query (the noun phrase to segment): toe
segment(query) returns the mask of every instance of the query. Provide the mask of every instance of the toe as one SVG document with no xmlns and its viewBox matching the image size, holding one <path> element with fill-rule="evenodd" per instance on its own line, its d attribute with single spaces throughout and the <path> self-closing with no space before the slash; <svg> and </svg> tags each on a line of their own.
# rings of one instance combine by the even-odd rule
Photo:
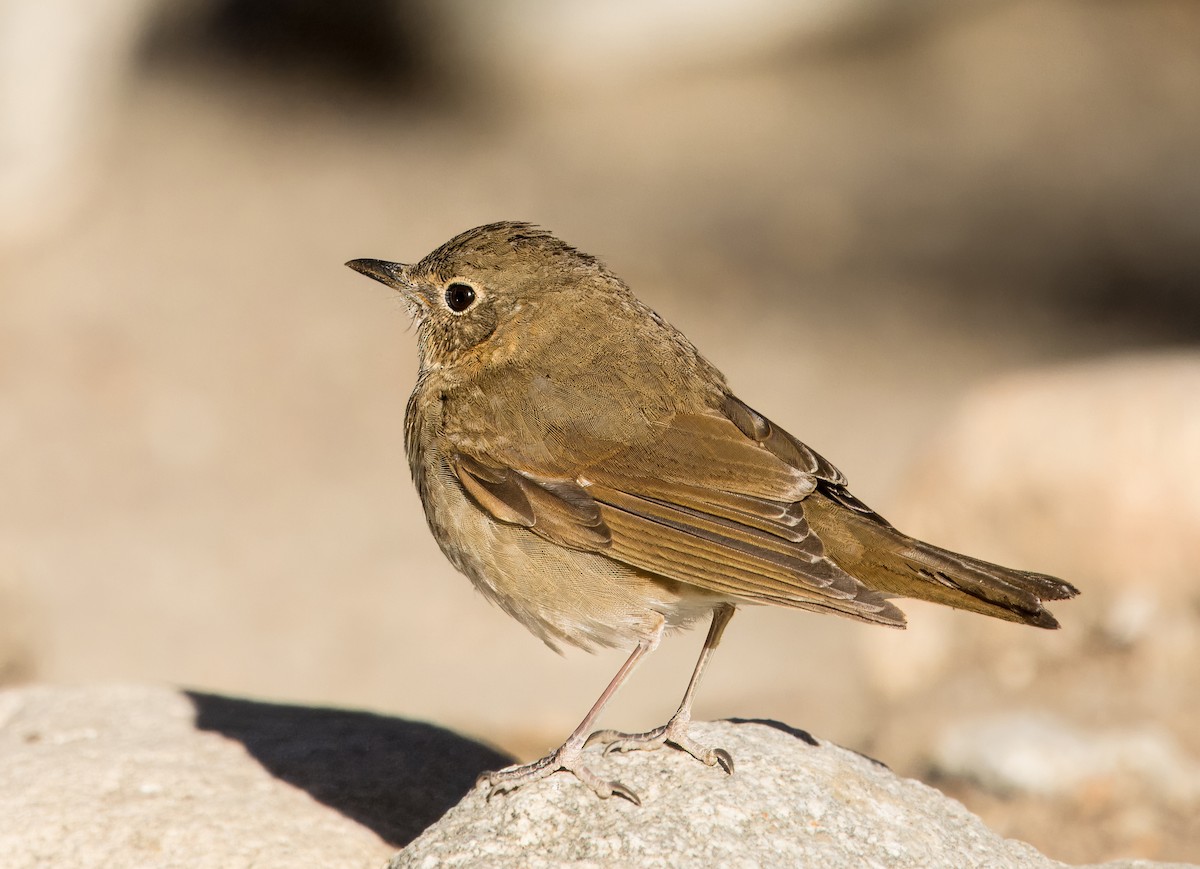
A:
<svg viewBox="0 0 1200 869">
<path fill-rule="evenodd" d="M 613 730 L 598 730 L 589 735 L 584 744 L 584 748 L 597 744 L 601 744 L 607 746 L 616 741 L 625 738 L 628 734 Z"/>
<path fill-rule="evenodd" d="M 513 789 L 501 782 L 493 784 L 489 787 L 484 801 L 490 803 L 493 798 L 504 794 Z"/>
</svg>

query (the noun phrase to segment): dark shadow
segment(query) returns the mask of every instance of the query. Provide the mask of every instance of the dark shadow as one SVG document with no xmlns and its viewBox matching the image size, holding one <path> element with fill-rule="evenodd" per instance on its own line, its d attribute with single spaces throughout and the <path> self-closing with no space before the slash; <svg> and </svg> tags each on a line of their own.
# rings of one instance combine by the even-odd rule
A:
<svg viewBox="0 0 1200 869">
<path fill-rule="evenodd" d="M 418 4 L 393 0 L 345 0 L 336 4 L 311 0 L 210 0 L 202 37 L 224 59 L 264 71 L 299 72 L 340 79 L 382 94 L 402 86 L 406 81 L 424 76 L 430 56 L 426 38 L 434 35 Z"/>
<path fill-rule="evenodd" d="M 364 712 L 266 703 L 190 691 L 185 693 L 196 708 L 196 728 L 221 734 L 242 743 L 250 753 L 269 773 L 308 792 L 313 798 L 370 829 L 392 846 L 403 847 L 439 818 L 471 789 L 480 773 L 507 765 L 511 760 L 491 748 L 430 724 Z"/>
<path fill-rule="evenodd" d="M 796 738 L 815 748 L 820 744 L 816 738 L 806 731 L 802 730 L 772 719 L 756 719 L 730 718 L 725 720 L 732 724 L 758 724 L 773 728 Z M 854 749 L 846 749 L 879 767 L 890 770 L 889 766 L 881 761 Z"/>
<path fill-rule="evenodd" d="M 884 762 L 864 753 L 848 747 L 847 750 L 853 753 L 875 765 L 885 770 L 892 771 L 890 766 Z"/>
<path fill-rule="evenodd" d="M 808 732 L 772 719 L 759 719 L 729 718 L 725 720 L 732 724 L 758 724 L 773 728 L 796 738 L 811 746 L 819 746 L 819 742 Z"/>
<path fill-rule="evenodd" d="M 454 63 L 453 34 L 446 33 L 445 16 L 433 13 L 435 8 L 419 0 L 344 0 L 335 4 L 318 0 L 207 0 L 155 15 L 141 46 L 142 59 L 150 68 L 187 68 L 223 73 L 216 81 L 219 86 L 238 89 L 255 79 L 309 98 L 337 104 L 356 97 L 386 104 L 398 99 L 410 104 L 450 97 L 463 64 Z"/>
</svg>

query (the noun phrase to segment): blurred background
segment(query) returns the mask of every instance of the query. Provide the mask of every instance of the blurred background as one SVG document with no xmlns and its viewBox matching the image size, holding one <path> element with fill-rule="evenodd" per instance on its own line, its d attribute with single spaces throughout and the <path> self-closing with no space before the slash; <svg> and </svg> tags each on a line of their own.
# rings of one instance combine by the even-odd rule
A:
<svg viewBox="0 0 1200 869">
<path fill-rule="evenodd" d="M 403 408 L 417 369 L 413 336 L 398 300 L 341 265 L 354 256 L 413 261 L 462 229 L 497 219 L 532 220 L 605 261 L 724 370 L 740 396 L 829 457 L 850 477 L 855 492 L 905 529 L 952 548 L 1071 579 L 1084 595 L 1054 608 L 1065 630 L 1049 633 L 910 604 L 907 633 L 795 612 L 749 608 L 734 620 L 697 701 L 697 717 L 773 717 L 868 754 L 961 798 L 994 828 L 1064 860 L 1200 858 L 1200 298 L 1200 4 L 1183 0 L 554 1 L 0 0 L 0 682 L 159 681 L 269 699 L 355 706 L 436 722 L 530 758 L 561 742 L 616 670 L 625 653 L 554 655 L 456 576 L 427 533 L 402 452 Z M 607 726 L 645 729 L 674 711 L 704 630 L 669 639 L 604 716 Z"/>
</svg>

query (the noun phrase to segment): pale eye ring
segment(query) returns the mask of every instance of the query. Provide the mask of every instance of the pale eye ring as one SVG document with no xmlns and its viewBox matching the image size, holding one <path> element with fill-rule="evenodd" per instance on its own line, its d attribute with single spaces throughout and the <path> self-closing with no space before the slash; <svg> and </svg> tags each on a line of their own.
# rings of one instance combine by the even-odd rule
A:
<svg viewBox="0 0 1200 869">
<path fill-rule="evenodd" d="M 472 287 L 464 283 L 455 282 L 450 284 L 445 290 L 445 301 L 450 310 L 459 313 L 464 312 L 473 305 L 476 300 L 476 292 Z"/>
</svg>

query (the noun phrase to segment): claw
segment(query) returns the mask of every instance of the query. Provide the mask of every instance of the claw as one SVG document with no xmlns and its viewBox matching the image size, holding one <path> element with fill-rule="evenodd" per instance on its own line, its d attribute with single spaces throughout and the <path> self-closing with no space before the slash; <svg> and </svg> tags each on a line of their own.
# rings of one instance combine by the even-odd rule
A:
<svg viewBox="0 0 1200 869">
<path fill-rule="evenodd" d="M 639 807 L 642 805 L 641 801 L 637 793 L 618 781 L 614 780 L 608 783 L 613 795 L 623 798 L 635 805 Z"/>
<path fill-rule="evenodd" d="M 714 762 L 720 765 L 727 774 L 732 775 L 734 772 L 734 762 L 732 757 L 729 752 L 723 749 L 718 748 L 710 750 L 710 755 L 714 758 Z"/>
</svg>

